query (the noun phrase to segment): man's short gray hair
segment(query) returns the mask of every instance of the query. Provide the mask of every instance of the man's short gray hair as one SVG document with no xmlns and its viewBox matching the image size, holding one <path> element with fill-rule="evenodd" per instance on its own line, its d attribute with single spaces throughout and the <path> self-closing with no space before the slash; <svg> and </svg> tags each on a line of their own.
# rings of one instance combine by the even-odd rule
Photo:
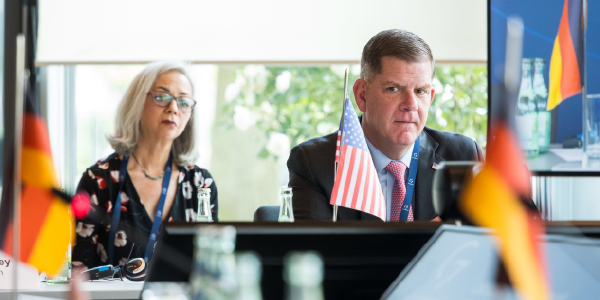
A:
<svg viewBox="0 0 600 300">
<path fill-rule="evenodd" d="M 162 61 L 148 64 L 142 72 L 136 76 L 128 88 L 126 93 L 118 107 L 116 117 L 115 132 L 107 137 L 108 141 L 116 152 L 121 155 L 129 155 L 137 145 L 140 136 L 141 128 L 141 122 L 146 96 L 154 83 L 160 75 L 172 72 L 176 72 L 185 76 L 192 84 L 186 69 L 187 65 L 182 62 L 178 62 Z M 180 136 L 174 140 L 171 151 L 173 156 L 174 163 L 179 166 L 184 166 L 193 165 L 197 157 L 198 152 L 195 145 L 194 112 L 192 112 L 190 119 Z M 193 84 L 192 86 L 192 98 L 193 96 Z"/>
<path fill-rule="evenodd" d="M 390 56 L 410 63 L 430 61 L 432 66 L 432 79 L 435 75 L 435 62 L 431 50 L 425 41 L 415 34 L 406 30 L 398 29 L 390 29 L 379 33 L 370 39 L 365 46 L 362 53 L 361 64 L 361 72 L 360 77 L 369 83 L 373 76 L 381 73 L 382 69 L 382 58 L 386 56 Z"/>
</svg>

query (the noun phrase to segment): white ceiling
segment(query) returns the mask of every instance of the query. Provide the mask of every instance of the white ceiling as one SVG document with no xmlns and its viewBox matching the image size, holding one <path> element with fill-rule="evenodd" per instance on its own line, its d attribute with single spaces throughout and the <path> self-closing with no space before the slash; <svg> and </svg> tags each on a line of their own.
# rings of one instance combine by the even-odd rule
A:
<svg viewBox="0 0 600 300">
<path fill-rule="evenodd" d="M 106 0 L 102 1 L 68 0 L 40 0 L 39 31 L 37 65 L 83 63 L 144 63 L 149 61 L 169 59 L 185 60 L 200 63 L 313 63 L 358 62 L 365 42 L 379 31 L 392 28 L 403 28 L 416 33 L 428 42 L 437 61 L 464 61 L 481 62 L 487 60 L 487 0 L 345 0 L 306 0 L 298 1 L 276 0 L 223 0 L 215 1 L 193 0 Z"/>
</svg>

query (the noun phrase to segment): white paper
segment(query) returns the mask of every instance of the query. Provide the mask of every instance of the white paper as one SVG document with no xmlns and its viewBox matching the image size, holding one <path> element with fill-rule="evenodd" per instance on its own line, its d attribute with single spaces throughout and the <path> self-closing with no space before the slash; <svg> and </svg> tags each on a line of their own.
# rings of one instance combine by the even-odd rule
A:
<svg viewBox="0 0 600 300">
<path fill-rule="evenodd" d="M 12 257 L 1 251 L 0 252 L 0 290 L 5 289 L 13 289 L 14 270 L 18 265 L 18 277 L 17 281 L 18 285 L 18 289 L 22 290 L 29 289 L 39 289 L 39 277 L 38 270 L 29 264 L 21 263 L 17 264 Z"/>
<path fill-rule="evenodd" d="M 582 161 L 583 155 L 583 149 L 579 148 L 569 149 L 565 149 L 559 148 L 557 149 L 550 149 L 550 153 L 551 152 L 558 156 L 567 162 L 571 162 Z"/>
</svg>

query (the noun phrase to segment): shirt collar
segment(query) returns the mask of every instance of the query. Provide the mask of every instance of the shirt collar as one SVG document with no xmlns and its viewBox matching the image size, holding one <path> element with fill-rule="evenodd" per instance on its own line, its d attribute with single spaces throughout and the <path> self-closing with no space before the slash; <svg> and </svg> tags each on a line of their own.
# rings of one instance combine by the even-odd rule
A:
<svg viewBox="0 0 600 300">
<path fill-rule="evenodd" d="M 366 142 L 374 163 L 375 168 L 378 173 L 388 165 L 391 161 L 393 160 L 389 158 L 378 149 L 374 147 L 366 137 L 365 138 Z M 398 161 L 401 161 L 408 169 L 410 166 L 411 158 L 414 147 L 414 142 L 410 147 Z"/>
</svg>

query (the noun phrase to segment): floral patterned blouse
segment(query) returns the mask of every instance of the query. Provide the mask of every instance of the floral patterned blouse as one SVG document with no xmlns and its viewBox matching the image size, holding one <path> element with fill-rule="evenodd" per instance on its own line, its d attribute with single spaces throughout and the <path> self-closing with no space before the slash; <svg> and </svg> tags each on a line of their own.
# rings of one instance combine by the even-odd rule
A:
<svg viewBox="0 0 600 300">
<path fill-rule="evenodd" d="M 129 176 L 126 176 L 123 192 L 119 190 L 119 173 L 122 161 L 118 154 L 114 153 L 86 170 L 81 179 L 78 188 L 78 192 L 85 191 L 90 195 L 91 205 L 88 215 L 83 219 L 77 220 L 76 231 L 76 242 L 73 247 L 72 258 L 74 267 L 85 266 L 89 268 L 109 264 L 116 265 L 126 262 L 134 242 L 131 258 L 143 258 L 153 222 L 148 215 Z M 218 198 L 216 184 L 208 171 L 197 166 L 188 166 L 179 170 L 179 175 L 176 196 L 168 216 L 167 221 L 184 221 L 191 222 L 195 221 L 198 205 L 197 192 L 199 188 L 205 187 L 211 189 L 211 210 L 213 220 L 218 221 Z M 113 261 L 108 262 L 108 242 L 114 204 L 119 192 L 121 192 L 121 213 L 119 227 L 115 237 Z"/>
</svg>

